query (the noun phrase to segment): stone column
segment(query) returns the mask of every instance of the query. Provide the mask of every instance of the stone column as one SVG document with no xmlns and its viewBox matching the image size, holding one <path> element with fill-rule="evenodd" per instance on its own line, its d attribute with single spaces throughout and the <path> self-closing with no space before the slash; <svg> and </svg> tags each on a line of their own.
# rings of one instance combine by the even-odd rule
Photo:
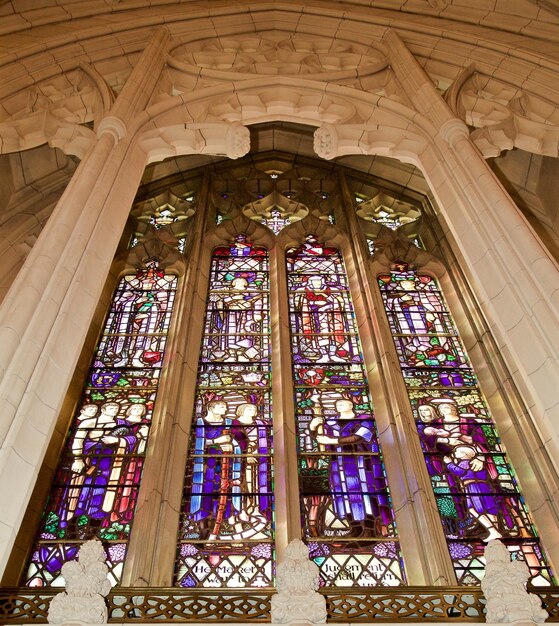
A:
<svg viewBox="0 0 559 626">
<path fill-rule="evenodd" d="M 466 125 L 455 117 L 425 72 L 394 31 L 388 31 L 383 40 L 389 61 L 405 95 L 418 111 L 432 126 L 431 148 L 417 158 L 428 180 L 464 262 L 464 268 L 482 308 L 488 318 L 507 364 L 529 405 L 540 436 L 555 464 L 559 469 L 559 404 L 555 390 L 559 384 L 558 348 L 559 344 L 559 268 L 471 141 Z"/>
<path fill-rule="evenodd" d="M 285 242 L 289 240 L 285 229 L 280 234 L 274 247 L 270 252 L 271 351 L 272 369 L 274 460 L 275 508 L 276 513 L 275 528 L 276 554 L 283 554 L 291 539 L 300 539 L 302 535 L 301 520 L 301 506 L 299 488 L 297 430 L 295 411 L 291 337 L 290 328 L 286 258 L 286 249 L 291 246 Z"/>
<path fill-rule="evenodd" d="M 390 330 L 384 312 L 384 306 L 375 275 L 371 272 L 369 254 L 363 243 L 363 235 L 354 208 L 354 200 L 344 176 L 340 182 L 353 263 L 347 263 L 348 273 L 359 331 L 383 454 L 406 572 L 408 583 L 412 585 L 456 585 L 454 570 L 449 556 L 437 506 L 432 494 L 431 482 L 428 476 L 416 428 Z"/>
<path fill-rule="evenodd" d="M 98 138 L 81 163 L 7 295 L 0 310 L 0 405 L 2 409 L 0 428 L 0 544 L 0 572 L 4 568 L 67 389 L 145 166 L 145 154 L 134 145 L 127 129 L 137 114 L 145 109 L 156 86 L 165 61 L 168 36 L 164 29 L 156 32 L 148 44 L 109 114 L 99 125 Z"/>
</svg>

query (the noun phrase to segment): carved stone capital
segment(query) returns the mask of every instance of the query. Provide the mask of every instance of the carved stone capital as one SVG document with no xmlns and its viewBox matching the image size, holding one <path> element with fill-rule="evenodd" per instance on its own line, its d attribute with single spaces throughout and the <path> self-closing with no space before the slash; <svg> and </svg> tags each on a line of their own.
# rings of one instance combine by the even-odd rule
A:
<svg viewBox="0 0 559 626">
<path fill-rule="evenodd" d="M 319 585 L 319 571 L 317 565 L 309 560 L 308 549 L 301 540 L 295 539 L 286 547 L 284 561 L 278 565 L 277 582 L 278 593 L 271 598 L 271 613 L 272 623 L 285 624 L 325 623 L 327 618 L 326 601 L 324 597 L 316 591 Z"/>
<path fill-rule="evenodd" d="M 105 598 L 112 587 L 107 577 L 108 571 L 105 552 L 99 540 L 92 540 L 83 544 L 79 552 L 78 561 L 67 561 L 62 568 L 62 575 L 66 584 L 66 591 L 59 594 L 52 599 L 48 613 L 48 623 L 53 624 L 62 624 L 66 625 L 79 623 L 92 624 L 103 624 L 108 622 L 108 613 Z"/>
<path fill-rule="evenodd" d="M 526 584 L 529 577 L 529 572 L 526 563 L 521 561 L 511 561 L 509 552 L 505 545 L 499 540 L 491 540 L 485 549 L 486 567 L 486 572 L 481 584 L 487 602 L 486 607 L 486 622 L 491 623 L 542 623 L 548 618 L 548 613 L 542 608 L 540 599 L 536 595 L 527 593 Z"/>
<path fill-rule="evenodd" d="M 453 146 L 455 142 L 458 138 L 469 138 L 469 133 L 468 128 L 464 122 L 457 118 L 453 118 L 444 122 L 440 128 L 439 133 L 449 145 Z"/>
<path fill-rule="evenodd" d="M 105 116 L 101 121 L 98 127 L 97 132 L 99 137 L 104 134 L 107 133 L 111 135 L 115 138 L 115 142 L 119 141 L 125 136 L 126 132 L 126 126 L 124 122 L 119 118 L 114 116 Z"/>
</svg>

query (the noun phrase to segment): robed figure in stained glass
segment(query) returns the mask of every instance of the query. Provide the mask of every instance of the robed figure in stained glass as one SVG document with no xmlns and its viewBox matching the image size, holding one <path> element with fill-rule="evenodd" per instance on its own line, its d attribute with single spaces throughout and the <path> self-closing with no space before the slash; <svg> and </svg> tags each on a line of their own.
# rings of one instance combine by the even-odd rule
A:
<svg viewBox="0 0 559 626">
<path fill-rule="evenodd" d="M 501 523 L 505 523 L 509 528 L 513 528 L 514 524 L 511 512 L 505 505 L 503 498 L 495 495 L 491 477 L 483 461 L 479 467 L 479 452 L 474 446 L 461 445 L 454 448 L 451 455 L 444 458 L 446 465 L 447 471 L 458 477 L 463 491 L 466 495 L 466 506 L 468 511 L 488 533 L 482 541 L 486 542 L 501 538 L 502 534 L 499 530 L 499 516 L 502 516 Z"/>
<path fill-rule="evenodd" d="M 110 324 L 108 330 L 111 334 L 102 355 L 103 365 L 143 367 L 160 363 L 162 358 L 160 339 L 156 334 L 165 332 L 165 326 L 171 293 L 169 289 L 169 278 L 158 267 L 157 260 L 151 260 L 146 263 L 145 269 L 138 270 L 135 277 L 129 278 L 115 300 L 109 320 Z"/>
<path fill-rule="evenodd" d="M 315 439 L 319 451 L 328 454 L 329 464 L 329 483 L 331 499 L 336 516 L 348 524 L 349 532 L 340 532 L 340 536 L 353 537 L 370 537 L 386 534 L 387 527 L 392 521 L 392 515 L 386 489 L 383 467 L 379 456 L 371 453 L 379 448 L 376 444 L 375 426 L 372 417 L 366 414 L 356 416 L 352 400 L 342 398 L 334 402 L 337 414 L 324 418 L 321 411 L 311 420 L 308 427 L 311 439 Z M 316 535 L 324 535 L 324 529 L 320 528 L 321 520 L 316 519 L 318 506 L 313 512 L 312 505 L 309 517 L 309 526 L 316 529 Z"/>
<path fill-rule="evenodd" d="M 406 274 L 401 274 L 393 287 L 394 291 L 387 291 L 385 301 L 387 310 L 391 315 L 394 332 L 402 335 L 399 340 L 402 363 L 408 366 L 459 366 L 462 362 L 453 340 L 448 337 L 440 336 L 449 331 L 437 295 L 430 290 L 431 277 L 425 276 L 421 277 L 422 281 L 416 281 L 408 278 Z M 379 278 L 380 282 L 386 279 L 384 275 Z"/>
<path fill-rule="evenodd" d="M 95 416 L 99 408 L 93 404 L 86 404 L 81 409 L 79 426 L 72 441 L 72 451 L 75 456 L 72 466 L 73 477 L 68 487 L 67 495 L 62 500 L 62 507 L 59 513 L 61 527 L 67 526 L 70 520 L 83 516 L 87 516 L 91 528 L 106 526 L 111 522 L 122 521 L 121 516 L 131 518 L 134 504 L 129 493 L 123 501 L 120 486 L 137 484 L 142 468 L 135 459 L 131 461 L 125 456 L 138 451 L 138 443 L 147 433 L 141 433 L 139 425 L 145 412 L 145 406 L 138 405 L 124 417 L 119 417 L 120 405 L 114 401 L 102 404 L 99 416 Z M 136 463 L 135 468 L 130 467 L 131 462 Z"/>
<path fill-rule="evenodd" d="M 232 437 L 232 419 L 227 417 L 228 405 L 224 400 L 213 400 L 208 403 L 206 414 L 198 419 L 196 425 L 192 487 L 192 495 L 190 503 L 190 515 L 195 522 L 202 522 L 203 534 L 210 539 L 219 537 L 224 520 L 241 512 L 241 463 L 238 455 L 242 452 L 239 443 Z M 211 523 L 207 526 L 203 523 L 207 520 Z"/>
<path fill-rule="evenodd" d="M 302 329 L 303 335 L 302 340 L 303 358 L 318 362 L 345 362 L 349 353 L 347 349 L 346 340 L 347 330 L 344 325 L 343 304 L 338 293 L 327 284 L 322 275 L 303 276 L 304 284 L 304 290 L 298 296 L 295 302 L 297 311 L 301 314 Z"/>
<path fill-rule="evenodd" d="M 253 335 L 259 331 L 259 325 L 262 320 L 262 293 L 250 290 L 250 282 L 255 276 L 247 272 L 238 272 L 227 276 L 226 290 L 216 298 L 209 328 L 211 339 L 210 347 L 214 358 L 229 361 L 246 362 L 261 358 L 258 338 Z"/>
<path fill-rule="evenodd" d="M 245 511 L 250 518 L 263 517 L 269 509 L 270 489 L 268 478 L 268 455 L 271 448 L 269 437 L 269 430 L 258 416 L 258 405 L 251 403 L 241 403 L 236 410 L 232 431 L 239 444 L 243 456 L 242 463 L 242 490 L 245 495 Z"/>
</svg>

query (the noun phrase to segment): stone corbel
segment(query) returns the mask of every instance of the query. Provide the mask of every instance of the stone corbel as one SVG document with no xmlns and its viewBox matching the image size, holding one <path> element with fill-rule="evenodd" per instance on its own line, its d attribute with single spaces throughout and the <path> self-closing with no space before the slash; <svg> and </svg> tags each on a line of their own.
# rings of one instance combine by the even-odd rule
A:
<svg viewBox="0 0 559 626">
<path fill-rule="evenodd" d="M 246 155 L 250 150 L 250 133 L 248 128 L 240 123 L 232 123 L 227 128 L 225 136 L 225 152 L 226 156 L 232 159 L 236 159 Z"/>
<path fill-rule="evenodd" d="M 45 143 L 52 147 L 60 148 L 65 154 L 77 156 L 81 160 L 95 139 L 95 133 L 85 125 L 67 121 L 52 114 L 47 110 L 41 110 L 21 119 L 11 120 L 0 123 L 0 154 L 12 153 L 32 148 Z"/>
<path fill-rule="evenodd" d="M 559 156 L 559 127 L 549 124 L 543 124 L 524 118 L 520 118 L 512 115 L 505 121 L 474 130 L 471 135 L 471 139 L 482 153 L 485 158 L 499 156 L 504 150 L 510 150 L 515 147 L 532 153 L 555 157 Z"/>
<path fill-rule="evenodd" d="M 314 133 L 314 150 L 319 157 L 330 160 L 336 157 L 353 154 L 376 155 L 391 157 L 407 162 L 415 163 L 417 155 L 422 153 L 427 145 L 427 140 L 416 129 L 384 125 L 379 123 L 371 124 L 327 124 L 320 125 Z"/>
<path fill-rule="evenodd" d="M 325 124 L 317 128 L 314 134 L 314 142 L 313 144 L 314 150 L 319 157 L 324 159 L 329 160 L 338 156 L 338 134 L 335 127 L 331 124 Z"/>
</svg>

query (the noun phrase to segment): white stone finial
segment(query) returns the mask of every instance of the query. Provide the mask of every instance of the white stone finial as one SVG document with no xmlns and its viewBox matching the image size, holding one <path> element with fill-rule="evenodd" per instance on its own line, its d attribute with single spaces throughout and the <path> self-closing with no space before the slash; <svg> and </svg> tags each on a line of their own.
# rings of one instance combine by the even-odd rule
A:
<svg viewBox="0 0 559 626">
<path fill-rule="evenodd" d="M 334 126 L 330 124 L 324 124 L 314 131 L 314 141 L 313 145 L 315 153 L 320 157 L 329 160 L 337 156 L 338 146 L 338 135 Z"/>
<path fill-rule="evenodd" d="M 233 122 L 227 130 L 225 140 L 226 156 L 232 159 L 236 159 L 246 155 L 250 150 L 250 132 L 248 128 L 239 122 Z"/>
<path fill-rule="evenodd" d="M 66 591 L 59 594 L 52 599 L 48 613 L 48 623 L 53 624 L 74 624 L 78 622 L 93 624 L 107 624 L 108 618 L 107 606 L 104 597 L 109 593 L 111 586 L 107 576 L 106 554 L 100 541 L 96 540 L 91 540 L 82 545 L 79 552 L 78 560 L 66 562 L 63 566 L 61 572 L 66 584 Z"/>
<path fill-rule="evenodd" d="M 294 539 L 286 548 L 284 561 L 278 565 L 277 580 L 278 593 L 271 597 L 271 613 L 272 623 L 298 623 L 325 623 L 327 616 L 325 597 L 315 591 L 319 588 L 319 571 L 317 565 L 309 560 L 308 548 L 300 539 Z"/>
<path fill-rule="evenodd" d="M 481 584 L 486 600 L 486 622 L 491 623 L 504 622 L 508 623 L 520 621 L 524 622 L 543 623 L 549 615 L 542 607 L 540 599 L 535 595 L 527 593 L 526 584 L 529 577 L 529 572 L 526 563 L 521 561 L 511 561 L 509 552 L 505 545 L 499 540 L 491 540 L 485 548 L 486 572 Z"/>
</svg>

